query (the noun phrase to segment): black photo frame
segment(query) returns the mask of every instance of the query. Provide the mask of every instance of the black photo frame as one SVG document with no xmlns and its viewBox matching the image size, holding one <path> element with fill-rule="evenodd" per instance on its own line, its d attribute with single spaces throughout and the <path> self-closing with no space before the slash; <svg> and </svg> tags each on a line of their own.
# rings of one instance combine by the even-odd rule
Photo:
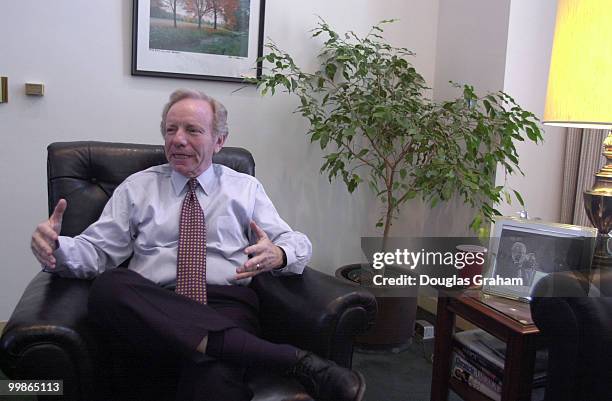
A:
<svg viewBox="0 0 612 401">
<path fill-rule="evenodd" d="M 265 5 L 265 0 L 232 0 L 217 2 L 225 7 L 203 13 L 203 9 L 198 8 L 197 4 L 206 5 L 206 0 L 185 0 L 181 1 L 167 0 L 133 0 L 132 45 L 132 75 L 234 82 L 244 83 L 246 78 L 260 78 L 262 69 L 261 62 L 256 61 L 263 55 L 263 40 Z"/>
</svg>

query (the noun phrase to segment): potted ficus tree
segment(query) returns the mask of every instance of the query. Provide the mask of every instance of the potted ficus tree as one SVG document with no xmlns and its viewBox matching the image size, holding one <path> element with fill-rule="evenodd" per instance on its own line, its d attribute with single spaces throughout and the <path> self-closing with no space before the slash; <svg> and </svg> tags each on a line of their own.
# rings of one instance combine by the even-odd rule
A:
<svg viewBox="0 0 612 401">
<path fill-rule="evenodd" d="M 383 25 L 393 20 L 386 20 L 377 25 L 363 38 L 351 32 L 341 35 L 335 31 L 322 19 L 312 33 L 313 38 L 321 35 L 326 39 L 318 56 L 320 69 L 312 73 L 302 70 L 288 53 L 282 51 L 273 43 L 266 44 L 268 52 L 263 58 L 266 68 L 260 79 L 254 80 L 262 94 L 273 93 L 278 89 L 297 95 L 302 102 L 296 110 L 310 122 L 307 134 L 312 142 L 317 142 L 325 154 L 321 172 L 327 174 L 330 179 L 341 178 L 351 193 L 363 182 L 368 184 L 385 208 L 376 226 L 382 230 L 382 242 L 384 250 L 394 220 L 401 211 L 401 205 L 418 196 L 433 207 L 439 202 L 458 196 L 476 212 L 470 226 L 475 233 L 482 235 L 494 215 L 500 214 L 495 207 L 502 199 L 510 200 L 512 192 L 522 206 L 523 202 L 519 193 L 495 184 L 494 176 L 498 163 L 509 173 L 521 172 L 515 143 L 527 139 L 534 142 L 543 140 L 537 118 L 531 113 L 522 109 L 510 96 L 502 92 L 478 96 L 470 85 L 458 86 L 462 93 L 460 97 L 451 101 L 435 102 L 428 98 L 426 81 L 406 59 L 414 54 L 407 49 L 393 47 L 381 36 Z"/>
</svg>

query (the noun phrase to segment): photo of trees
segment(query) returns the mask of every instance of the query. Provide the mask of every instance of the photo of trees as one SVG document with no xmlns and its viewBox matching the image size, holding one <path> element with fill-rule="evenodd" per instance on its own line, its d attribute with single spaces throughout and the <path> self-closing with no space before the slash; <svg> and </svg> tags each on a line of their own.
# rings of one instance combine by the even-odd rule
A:
<svg viewBox="0 0 612 401">
<path fill-rule="evenodd" d="M 250 12 L 250 0 L 151 0 L 150 13 L 150 25 L 149 48 L 153 49 L 242 57 L 248 57 L 249 22 Z"/>
</svg>

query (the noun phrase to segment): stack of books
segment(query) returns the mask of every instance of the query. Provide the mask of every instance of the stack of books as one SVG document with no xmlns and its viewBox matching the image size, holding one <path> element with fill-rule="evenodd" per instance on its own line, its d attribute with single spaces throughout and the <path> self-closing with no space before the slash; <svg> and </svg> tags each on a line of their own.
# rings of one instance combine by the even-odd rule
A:
<svg viewBox="0 0 612 401">
<path fill-rule="evenodd" d="M 490 334 L 482 330 L 477 329 L 455 333 L 453 341 L 453 350 L 451 370 L 452 377 L 479 391 L 492 400 L 499 401 L 501 397 L 506 349 L 506 344 Z M 532 400 L 538 399 L 544 393 L 543 388 L 545 384 L 546 376 L 547 355 L 545 351 L 537 351 L 535 363 Z"/>
</svg>

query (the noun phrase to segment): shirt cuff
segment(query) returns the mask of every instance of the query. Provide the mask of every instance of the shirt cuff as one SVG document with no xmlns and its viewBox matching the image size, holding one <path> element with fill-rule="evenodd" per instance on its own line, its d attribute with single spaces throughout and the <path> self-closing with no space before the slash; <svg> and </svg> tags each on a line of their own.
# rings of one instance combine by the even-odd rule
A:
<svg viewBox="0 0 612 401">
<path fill-rule="evenodd" d="M 290 260 L 291 256 L 293 256 L 293 261 L 294 263 L 296 259 L 294 253 L 288 251 L 286 247 L 278 245 L 275 245 L 280 248 L 283 253 L 283 264 L 282 266 L 272 270 L 272 273 L 284 273 L 288 271 L 286 266 L 290 266 L 292 262 Z"/>
<path fill-rule="evenodd" d="M 286 252 L 283 248 L 279 246 L 278 248 L 281 250 L 282 254 L 282 265 L 278 268 L 276 269 L 281 269 L 287 266 L 287 256 Z"/>
</svg>

